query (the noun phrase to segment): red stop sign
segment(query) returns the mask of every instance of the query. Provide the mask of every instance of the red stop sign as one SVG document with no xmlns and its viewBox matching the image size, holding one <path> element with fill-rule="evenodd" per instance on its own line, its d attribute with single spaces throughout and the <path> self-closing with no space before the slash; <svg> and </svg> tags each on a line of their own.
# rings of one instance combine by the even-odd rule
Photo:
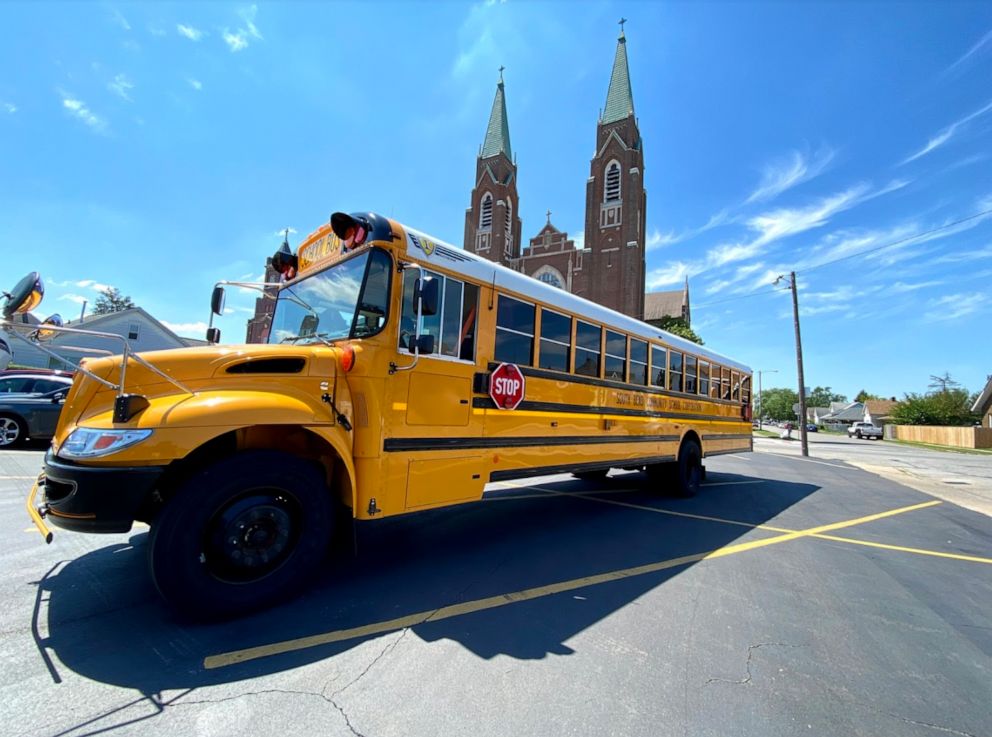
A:
<svg viewBox="0 0 992 737">
<path fill-rule="evenodd" d="M 492 373 L 490 377 L 490 386 L 489 393 L 497 408 L 514 410 L 523 399 L 525 392 L 525 378 L 517 365 L 513 364 L 501 363 Z"/>
</svg>

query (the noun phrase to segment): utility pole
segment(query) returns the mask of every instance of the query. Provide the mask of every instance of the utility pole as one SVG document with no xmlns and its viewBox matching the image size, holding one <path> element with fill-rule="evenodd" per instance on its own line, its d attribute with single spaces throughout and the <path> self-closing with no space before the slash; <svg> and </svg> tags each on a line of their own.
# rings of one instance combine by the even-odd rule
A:
<svg viewBox="0 0 992 737">
<path fill-rule="evenodd" d="M 809 453 L 808 446 L 808 439 L 806 425 L 806 404 L 800 327 L 796 280 L 794 270 L 789 277 L 792 294 L 797 361 L 800 426 L 801 448 L 802 456 L 808 457 Z M 781 275 L 776 280 L 776 284 L 787 277 Z"/>
<path fill-rule="evenodd" d="M 757 370 L 759 387 L 758 397 L 759 399 L 759 412 L 758 414 L 759 430 L 761 430 L 763 426 L 762 418 L 763 412 L 763 402 L 762 379 L 762 373 L 778 373 L 778 370 Z"/>
</svg>

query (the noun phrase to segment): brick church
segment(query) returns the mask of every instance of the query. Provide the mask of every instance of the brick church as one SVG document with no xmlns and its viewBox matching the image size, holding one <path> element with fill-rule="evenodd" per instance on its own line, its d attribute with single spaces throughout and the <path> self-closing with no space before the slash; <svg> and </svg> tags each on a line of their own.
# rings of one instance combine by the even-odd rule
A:
<svg viewBox="0 0 992 737">
<path fill-rule="evenodd" d="M 464 249 L 628 315 L 654 323 L 667 315 L 690 320 L 688 282 L 682 290 L 645 294 L 646 191 L 644 185 L 643 143 L 635 114 L 628 66 L 625 34 L 620 31 L 605 105 L 597 125 L 595 150 L 586 187 L 585 247 L 576 249 L 574 242 L 549 219 L 524 250 L 522 246 L 516 163 L 512 153 L 503 79 L 499 80 L 485 137 L 476 164 L 475 183 L 465 221 Z"/>
<path fill-rule="evenodd" d="M 620 31 L 605 105 L 596 127 L 596 152 L 591 161 L 586 190 L 585 247 L 576 249 L 574 241 L 552 224 L 549 210 L 546 224 L 523 249 L 516 165 L 512 152 L 502 72 L 497 86 L 486 134 L 476 162 L 475 183 L 465 221 L 464 249 L 623 313 L 656 325 L 666 316 L 680 317 L 690 324 L 688 280 L 683 289 L 645 294 L 646 191 L 643 180 L 644 165 L 643 144 L 635 114 L 628 67 L 625 35 Z M 248 321 L 247 343 L 264 341 L 275 302 L 269 299 L 258 299 L 255 316 Z M 266 281 L 278 281 L 278 277 L 267 263 Z"/>
</svg>

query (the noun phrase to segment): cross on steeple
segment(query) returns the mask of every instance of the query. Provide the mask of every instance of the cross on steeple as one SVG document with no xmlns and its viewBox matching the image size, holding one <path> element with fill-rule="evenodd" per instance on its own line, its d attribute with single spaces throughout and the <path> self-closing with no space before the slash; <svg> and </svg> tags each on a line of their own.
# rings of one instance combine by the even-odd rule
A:
<svg viewBox="0 0 992 737">
<path fill-rule="evenodd" d="M 620 26 L 621 30 L 620 31 L 620 38 L 624 37 L 624 29 L 623 27 L 627 20 L 626 18 L 621 17 L 620 21 L 618 22 Z"/>
<path fill-rule="evenodd" d="M 505 68 L 502 64 L 499 68 L 500 80 L 499 80 L 502 84 L 503 80 L 503 76 L 502 74 Z"/>
<path fill-rule="evenodd" d="M 546 213 L 547 217 L 547 224 L 550 225 L 550 219 L 551 211 L 549 208 Z"/>
</svg>

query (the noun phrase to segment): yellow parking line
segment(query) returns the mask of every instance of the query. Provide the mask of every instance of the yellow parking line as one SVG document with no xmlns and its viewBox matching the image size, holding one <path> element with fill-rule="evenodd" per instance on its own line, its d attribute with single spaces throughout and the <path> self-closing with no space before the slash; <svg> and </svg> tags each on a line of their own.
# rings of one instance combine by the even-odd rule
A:
<svg viewBox="0 0 992 737">
<path fill-rule="evenodd" d="M 940 504 L 940 501 L 932 501 L 879 513 L 851 520 L 832 523 L 764 539 L 735 544 L 712 550 L 653 563 L 560 582 L 443 607 L 381 622 L 208 656 L 204 660 L 204 669 L 215 669 L 269 656 L 288 653 L 346 640 L 389 632 L 429 622 L 433 622 L 574 590 L 657 572 L 708 559 L 723 557 L 829 531 L 846 528 Z"/>
<path fill-rule="evenodd" d="M 951 559 L 992 564 L 992 558 L 988 558 L 916 548 L 873 542 L 822 534 L 817 534 L 812 537 L 834 541 L 852 544 L 923 555 Z"/>
</svg>

